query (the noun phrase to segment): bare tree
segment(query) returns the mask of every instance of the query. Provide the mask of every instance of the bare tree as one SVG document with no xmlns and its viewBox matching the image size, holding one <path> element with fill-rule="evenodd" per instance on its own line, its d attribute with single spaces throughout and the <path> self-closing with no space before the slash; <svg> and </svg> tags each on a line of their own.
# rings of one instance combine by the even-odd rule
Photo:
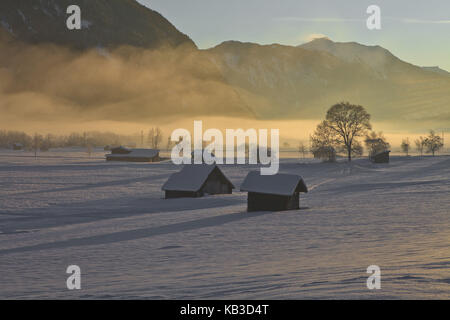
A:
<svg viewBox="0 0 450 320">
<path fill-rule="evenodd" d="M 53 136 L 51 134 L 47 134 L 45 138 L 43 140 L 40 146 L 40 150 L 45 152 L 50 150 L 49 149 L 53 146 L 52 145 Z"/>
<path fill-rule="evenodd" d="M 92 144 L 88 142 L 86 147 L 86 151 L 88 155 L 88 157 L 91 157 L 93 150 Z"/>
<path fill-rule="evenodd" d="M 310 136 L 311 147 L 310 150 L 314 157 L 314 158 L 323 159 L 324 161 L 333 162 L 336 160 L 336 147 L 339 143 L 332 129 L 328 126 L 326 121 L 324 121 L 318 125 L 313 135 Z"/>
<path fill-rule="evenodd" d="M 34 152 L 35 158 L 37 158 L 37 153 L 40 149 L 41 143 L 42 145 L 43 138 L 40 134 L 36 133 L 35 133 L 33 137 L 32 145 L 32 149 Z"/>
<path fill-rule="evenodd" d="M 421 135 L 419 138 L 415 140 L 416 149 L 420 154 L 422 157 L 424 149 L 425 145 L 425 137 L 424 139 Z"/>
<path fill-rule="evenodd" d="M 162 132 L 160 128 L 158 127 L 156 128 L 151 128 L 148 135 L 148 142 L 151 147 L 151 148 L 156 149 L 159 147 L 162 141 Z"/>
<path fill-rule="evenodd" d="M 170 135 L 167 140 L 167 149 L 169 152 L 172 147 L 172 143 Z"/>
<path fill-rule="evenodd" d="M 405 138 L 407 139 L 403 139 L 401 146 L 402 151 L 406 154 L 407 157 L 409 155 L 410 145 L 409 138 Z"/>
<path fill-rule="evenodd" d="M 305 157 L 306 152 L 307 154 L 307 148 L 304 144 L 303 142 L 300 142 L 298 149 L 301 154 L 302 154 L 302 158 L 304 159 Z"/>
<path fill-rule="evenodd" d="M 85 132 L 83 132 L 83 147 L 87 147 L 88 141 L 87 143 L 88 138 L 88 134 Z"/>
<path fill-rule="evenodd" d="M 433 130 L 431 130 L 429 136 L 425 137 L 424 144 L 427 148 L 427 153 L 432 153 L 433 156 L 435 156 L 435 153 L 439 151 L 444 145 L 442 139 L 438 134 L 437 136 Z"/>
<path fill-rule="evenodd" d="M 351 149 L 352 154 L 352 157 L 361 157 L 363 155 L 364 149 L 362 145 L 359 141 L 355 140 L 352 145 L 352 151 Z"/>
<path fill-rule="evenodd" d="M 332 135 L 345 150 L 348 157 L 348 161 L 352 161 L 352 154 L 361 151 L 361 145 L 356 145 L 357 138 L 363 136 L 367 131 L 371 129 L 370 116 L 362 106 L 358 105 L 353 105 L 347 102 L 342 102 L 331 107 L 327 112 L 326 119 L 323 124 L 331 130 Z"/>
<path fill-rule="evenodd" d="M 154 141 L 155 129 L 153 128 L 152 127 L 149 131 L 147 139 L 147 146 L 148 144 L 151 148 L 152 147 L 154 142 L 152 141 Z"/>
<path fill-rule="evenodd" d="M 163 137 L 161 129 L 158 126 L 155 131 L 155 136 L 153 148 L 156 149 L 158 149 L 160 146 L 163 140 Z"/>
</svg>

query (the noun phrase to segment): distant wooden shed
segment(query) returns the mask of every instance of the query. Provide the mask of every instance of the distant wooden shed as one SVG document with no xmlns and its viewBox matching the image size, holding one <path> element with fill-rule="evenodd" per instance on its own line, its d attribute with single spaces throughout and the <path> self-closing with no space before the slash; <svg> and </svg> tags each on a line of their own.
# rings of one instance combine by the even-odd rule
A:
<svg viewBox="0 0 450 320">
<path fill-rule="evenodd" d="M 392 151 L 384 151 L 370 156 L 370 160 L 375 163 L 389 163 L 390 161 L 390 152 Z"/>
<path fill-rule="evenodd" d="M 128 148 L 122 146 L 114 147 L 109 147 L 108 145 L 110 152 L 111 150 L 111 154 L 130 154 L 132 151 L 132 149 L 128 149 Z"/>
<path fill-rule="evenodd" d="M 308 189 L 301 176 L 292 174 L 261 175 L 259 171 L 252 171 L 247 176 L 241 186 L 240 190 L 248 192 L 247 211 L 275 211 L 298 210 L 300 207 L 300 198 L 299 193 L 302 192 L 307 193 Z"/>
<path fill-rule="evenodd" d="M 161 161 L 159 154 L 159 150 L 153 149 L 130 149 L 122 147 L 119 147 L 111 149 L 111 154 L 106 155 L 106 160 L 109 161 L 135 162 L 157 162 Z"/>
<path fill-rule="evenodd" d="M 22 145 L 24 144 L 19 143 L 15 143 L 12 145 L 12 149 L 17 151 L 18 150 L 22 150 L 24 146 Z"/>
<path fill-rule="evenodd" d="M 172 175 L 164 185 L 161 190 L 165 191 L 165 198 L 168 199 L 172 198 L 201 197 L 207 194 L 231 194 L 234 187 L 233 185 L 223 173 L 217 165 L 195 164 L 188 165 L 185 165 L 181 171 Z"/>
</svg>

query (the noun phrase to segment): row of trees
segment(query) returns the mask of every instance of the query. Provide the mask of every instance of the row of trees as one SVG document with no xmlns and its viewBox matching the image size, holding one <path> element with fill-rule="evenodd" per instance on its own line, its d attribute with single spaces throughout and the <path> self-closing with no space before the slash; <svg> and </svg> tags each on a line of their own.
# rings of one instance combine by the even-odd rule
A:
<svg viewBox="0 0 450 320">
<path fill-rule="evenodd" d="M 147 140 L 147 145 L 154 149 L 159 149 L 163 140 L 162 130 L 158 127 L 156 128 L 151 128 L 148 133 Z"/>
<path fill-rule="evenodd" d="M 66 135 L 58 135 L 50 134 L 44 135 L 37 133 L 30 135 L 24 132 L 0 130 L 0 148 L 12 148 L 13 144 L 18 144 L 22 145 L 24 149 L 34 151 L 38 150 L 42 151 L 46 151 L 51 148 L 74 147 L 92 148 L 94 147 L 115 146 L 124 145 L 131 146 L 135 146 L 139 144 L 143 147 L 147 146 L 156 149 L 162 148 L 163 137 L 162 130 L 158 127 L 149 129 L 146 138 L 142 131 L 140 138 L 138 134 L 134 135 L 120 135 L 108 132 L 93 132 L 73 133 Z M 170 139 L 167 142 L 167 149 L 172 146 Z"/>
<path fill-rule="evenodd" d="M 338 154 L 344 154 L 350 162 L 353 157 L 362 155 L 364 150 L 363 143 L 364 143 L 370 155 L 388 150 L 390 146 L 382 132 L 371 131 L 370 115 L 361 105 L 353 105 L 347 102 L 342 102 L 332 106 L 327 112 L 326 119 L 318 125 L 313 135 L 310 136 L 311 147 L 309 151 L 317 158 L 333 161 Z M 139 136 L 126 136 L 109 133 L 94 132 L 74 133 L 64 136 L 35 134 L 31 136 L 23 132 L 13 131 L 0 131 L 0 148 L 11 148 L 13 144 L 20 143 L 26 150 L 45 151 L 51 148 L 66 147 L 84 147 L 89 148 L 108 145 L 113 146 L 124 145 L 135 146 Z M 444 147 L 442 138 L 433 131 L 426 137 L 421 137 L 413 142 L 421 155 L 425 152 L 434 154 Z M 140 143 L 142 147 L 147 146 L 156 149 L 161 149 L 163 141 L 162 129 L 156 127 L 149 130 L 145 142 L 143 130 L 141 134 Z M 411 146 L 408 137 L 402 141 L 401 148 L 408 156 Z M 309 150 L 301 143 L 298 150 L 304 155 Z M 166 148 L 170 149 L 173 145 L 168 136 Z M 364 141 L 359 140 L 364 137 Z M 286 148 L 289 145 L 285 143 Z"/>
<path fill-rule="evenodd" d="M 141 138 L 141 145 L 144 146 L 146 145 L 154 149 L 157 149 L 166 148 L 166 150 L 169 150 L 177 143 L 172 141 L 171 140 L 170 134 L 164 142 L 164 137 L 162 133 L 162 130 L 158 127 L 155 128 L 151 128 L 148 133 L 147 136 L 147 140 L 145 144 L 144 138 L 144 134 L 142 131 Z M 181 138 L 179 142 L 181 142 Z"/>
<path fill-rule="evenodd" d="M 414 141 L 415 147 L 417 151 L 422 156 L 424 152 L 429 153 L 433 155 L 444 147 L 443 139 L 432 130 L 431 130 L 428 136 L 424 137 L 420 136 L 419 138 Z M 408 156 L 411 149 L 411 145 L 408 137 L 402 141 L 401 148 L 404 153 Z"/>
<path fill-rule="evenodd" d="M 96 147 L 108 145 L 115 145 L 135 143 L 137 137 L 133 136 L 128 136 L 111 133 L 94 132 L 74 133 L 67 135 L 57 135 L 51 134 L 43 135 L 36 133 L 32 135 L 29 135 L 24 132 L 0 130 L 0 148 L 10 148 L 15 144 L 21 144 L 25 150 L 37 150 L 46 151 L 51 148 L 72 147 Z"/>
<path fill-rule="evenodd" d="M 389 150 L 390 146 L 382 132 L 378 132 L 372 131 L 372 126 L 370 122 L 371 117 L 363 107 L 359 105 L 353 105 L 347 102 L 342 102 L 332 106 L 327 112 L 326 119 L 318 125 L 313 135 L 310 136 L 311 152 L 315 158 L 319 158 L 329 161 L 334 161 L 337 154 L 345 154 L 349 162 L 354 157 L 363 155 L 363 145 L 359 138 L 365 137 L 363 141 L 370 155 L 372 155 Z M 426 137 L 421 137 L 414 142 L 421 155 L 425 152 L 434 154 L 444 147 L 442 138 L 433 131 Z M 410 148 L 410 143 L 408 138 L 403 140 L 401 147 L 404 152 L 408 155 Z M 304 144 L 300 144 L 299 151 L 304 157 L 307 150 Z"/>
</svg>

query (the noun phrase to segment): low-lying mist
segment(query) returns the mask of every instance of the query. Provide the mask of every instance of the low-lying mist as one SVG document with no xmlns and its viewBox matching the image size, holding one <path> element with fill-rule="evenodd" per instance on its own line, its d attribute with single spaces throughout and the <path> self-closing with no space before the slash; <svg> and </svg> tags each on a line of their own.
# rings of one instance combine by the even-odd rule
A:
<svg viewBox="0 0 450 320">
<path fill-rule="evenodd" d="M 277 108 L 263 97 L 235 88 L 224 79 L 219 66 L 204 52 L 187 48 L 151 50 L 131 47 L 123 47 L 108 51 L 99 48 L 88 51 L 78 51 L 54 45 L 31 45 L 0 37 L 0 129 L 25 131 L 31 134 L 37 132 L 43 134 L 51 133 L 66 134 L 73 132 L 106 131 L 133 136 L 152 127 L 160 127 L 167 138 L 176 127 L 191 129 L 194 120 L 203 120 L 205 127 L 222 129 L 231 128 L 279 128 L 282 140 L 293 146 L 299 141 L 308 141 L 323 113 L 314 118 L 300 118 L 296 116 L 282 115 L 287 120 L 261 119 L 254 114 L 255 106 Z M 395 122 L 378 122 L 373 118 L 374 130 L 383 130 L 393 143 L 398 143 L 406 136 L 414 137 L 425 133 L 429 129 L 438 129 L 434 122 L 410 124 L 408 128 Z"/>
<path fill-rule="evenodd" d="M 218 70 L 212 63 L 199 59 L 197 51 L 185 48 L 173 49 L 147 50 L 129 47 L 124 47 L 108 52 L 99 49 L 83 52 L 75 51 L 51 45 L 43 45 L 35 46 L 7 41 L 0 41 L 0 125 L 43 123 L 58 126 L 64 123 L 103 121 L 139 122 L 165 118 L 177 118 L 189 115 L 213 115 L 217 114 L 244 117 L 253 116 L 240 101 L 236 92 L 224 82 Z"/>
</svg>

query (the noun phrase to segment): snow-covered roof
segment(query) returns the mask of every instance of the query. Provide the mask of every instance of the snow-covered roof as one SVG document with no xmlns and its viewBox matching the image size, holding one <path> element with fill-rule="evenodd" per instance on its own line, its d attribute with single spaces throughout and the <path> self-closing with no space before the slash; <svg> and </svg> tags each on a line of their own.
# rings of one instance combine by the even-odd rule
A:
<svg viewBox="0 0 450 320">
<path fill-rule="evenodd" d="M 308 192 L 307 187 L 304 182 L 302 177 L 298 175 L 290 174 L 261 175 L 259 171 L 251 171 L 247 176 L 241 186 L 240 190 L 250 192 L 288 196 L 292 195 L 296 192 Z"/>
<path fill-rule="evenodd" d="M 228 182 L 234 188 L 232 184 L 226 177 L 222 172 L 219 167 L 215 165 L 199 164 L 188 164 L 190 165 L 185 165 L 181 171 L 170 176 L 167 182 L 163 185 L 162 190 L 177 191 L 190 191 L 195 192 L 201 189 L 203 185 L 214 170 L 217 169 L 220 173 Z"/>
<path fill-rule="evenodd" d="M 384 150 L 386 151 L 381 151 L 373 155 L 373 156 L 377 156 L 382 155 L 387 153 L 391 153 L 391 151 L 389 150 Z"/>
<path fill-rule="evenodd" d="M 107 157 L 114 158 L 153 158 L 159 155 L 159 150 L 153 149 L 129 149 L 131 153 L 123 154 L 108 154 Z"/>
<path fill-rule="evenodd" d="M 115 154 L 126 154 L 131 152 L 131 149 L 125 148 L 127 147 L 120 146 L 118 147 L 110 147 L 112 153 Z"/>
</svg>

